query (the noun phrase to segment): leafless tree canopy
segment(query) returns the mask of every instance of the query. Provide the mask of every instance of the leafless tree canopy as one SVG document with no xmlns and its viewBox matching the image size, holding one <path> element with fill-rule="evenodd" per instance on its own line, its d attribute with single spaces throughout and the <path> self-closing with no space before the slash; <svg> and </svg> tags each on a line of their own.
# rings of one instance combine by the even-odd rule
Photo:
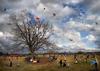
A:
<svg viewBox="0 0 100 71">
<path fill-rule="evenodd" d="M 36 23 L 32 24 L 33 23 L 25 22 L 21 23 L 15 22 L 16 27 L 15 34 L 17 38 L 18 42 L 19 41 L 18 45 L 19 44 L 23 43 L 26 47 L 27 46 L 31 53 L 35 53 L 33 52 L 36 51 L 40 48 L 45 47 L 49 47 L 51 44 L 49 40 L 50 37 L 52 32 L 52 26 L 48 24 L 49 23 L 44 24 L 39 21 L 39 18 Z M 16 21 L 18 20 L 14 19 L 12 20 L 16 20 Z"/>
</svg>

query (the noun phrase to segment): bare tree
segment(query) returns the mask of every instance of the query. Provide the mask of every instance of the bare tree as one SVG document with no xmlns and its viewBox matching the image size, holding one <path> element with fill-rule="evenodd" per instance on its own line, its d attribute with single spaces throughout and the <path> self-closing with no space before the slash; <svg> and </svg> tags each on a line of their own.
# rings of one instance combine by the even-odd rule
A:
<svg viewBox="0 0 100 71">
<path fill-rule="evenodd" d="M 34 52 L 41 48 L 46 47 L 48 47 L 53 44 L 49 41 L 49 37 L 50 38 L 52 31 L 52 26 L 47 23 L 44 24 L 42 23 L 41 22 L 38 17 L 36 23 L 32 23 L 28 22 L 18 23 L 16 18 L 14 18 L 12 19 L 17 21 L 15 22 L 14 22 L 16 27 L 15 32 L 16 37 L 19 42 L 18 43 L 18 44 L 22 44 L 26 46 L 24 47 L 28 47 L 29 51 L 33 54 L 34 54 Z"/>
</svg>

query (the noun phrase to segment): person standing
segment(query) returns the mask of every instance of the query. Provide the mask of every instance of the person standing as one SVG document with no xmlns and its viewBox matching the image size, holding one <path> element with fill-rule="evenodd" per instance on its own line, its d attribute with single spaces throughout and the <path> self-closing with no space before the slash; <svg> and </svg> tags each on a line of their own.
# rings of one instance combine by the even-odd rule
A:
<svg viewBox="0 0 100 71">
<path fill-rule="evenodd" d="M 9 61 L 9 65 L 11 68 L 13 64 L 11 58 Z"/>
<path fill-rule="evenodd" d="M 59 61 L 60 66 L 61 68 L 63 63 L 62 60 Z"/>
<path fill-rule="evenodd" d="M 85 56 L 87 57 L 85 58 L 86 62 L 88 62 L 89 56 L 89 54 Z"/>
</svg>

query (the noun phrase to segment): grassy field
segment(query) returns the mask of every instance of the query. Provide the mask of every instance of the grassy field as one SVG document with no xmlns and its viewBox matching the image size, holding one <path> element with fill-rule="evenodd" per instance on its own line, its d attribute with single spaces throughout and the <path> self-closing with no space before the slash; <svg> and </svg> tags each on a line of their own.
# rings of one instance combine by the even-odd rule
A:
<svg viewBox="0 0 100 71">
<path fill-rule="evenodd" d="M 9 67 L 9 61 L 8 63 L 6 59 L 5 59 L 2 61 L 0 61 L 0 71 L 91 71 L 93 68 L 89 62 L 85 63 L 87 62 L 82 62 L 77 64 L 73 63 L 73 56 L 66 56 L 67 61 L 70 63 L 70 67 L 60 67 L 58 63 L 59 58 L 60 59 L 63 59 L 63 57 L 58 57 L 58 59 L 56 61 L 43 63 L 35 63 L 37 64 L 30 63 L 26 63 L 28 62 L 24 61 L 24 57 L 20 57 L 17 62 L 15 61 L 13 61 L 13 66 L 11 67 Z M 98 58 L 99 62 L 100 65 L 100 56 L 98 55 L 99 56 L 95 56 Z M 100 66 L 98 66 L 98 67 L 100 71 Z"/>
</svg>

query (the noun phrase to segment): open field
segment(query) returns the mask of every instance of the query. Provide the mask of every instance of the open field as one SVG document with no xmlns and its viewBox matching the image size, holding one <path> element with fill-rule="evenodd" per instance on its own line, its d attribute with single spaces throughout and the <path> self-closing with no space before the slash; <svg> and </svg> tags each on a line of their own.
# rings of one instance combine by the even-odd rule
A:
<svg viewBox="0 0 100 71">
<path fill-rule="evenodd" d="M 73 55 L 69 55 L 65 57 L 67 61 L 70 65 L 70 67 L 60 67 L 58 62 L 60 59 L 64 59 L 64 57 L 62 56 L 60 56 L 57 58 L 58 59 L 52 62 L 47 62 L 46 60 L 48 59 L 44 58 L 45 59 L 41 58 L 40 63 L 34 63 L 36 64 L 31 63 L 27 63 L 25 60 L 25 57 L 19 57 L 17 60 L 15 57 L 15 60 L 13 56 L 13 66 L 11 67 L 9 67 L 9 61 L 7 61 L 8 56 L 7 58 L 1 57 L 0 58 L 1 61 L 0 62 L 1 63 L 0 66 L 0 71 L 92 71 L 93 67 L 92 66 L 89 62 L 90 61 L 86 62 L 81 62 L 77 64 L 74 63 Z M 100 55 L 98 55 L 96 56 L 99 61 L 99 65 L 100 63 Z M 99 70 L 100 71 L 100 65 L 98 66 Z"/>
</svg>

